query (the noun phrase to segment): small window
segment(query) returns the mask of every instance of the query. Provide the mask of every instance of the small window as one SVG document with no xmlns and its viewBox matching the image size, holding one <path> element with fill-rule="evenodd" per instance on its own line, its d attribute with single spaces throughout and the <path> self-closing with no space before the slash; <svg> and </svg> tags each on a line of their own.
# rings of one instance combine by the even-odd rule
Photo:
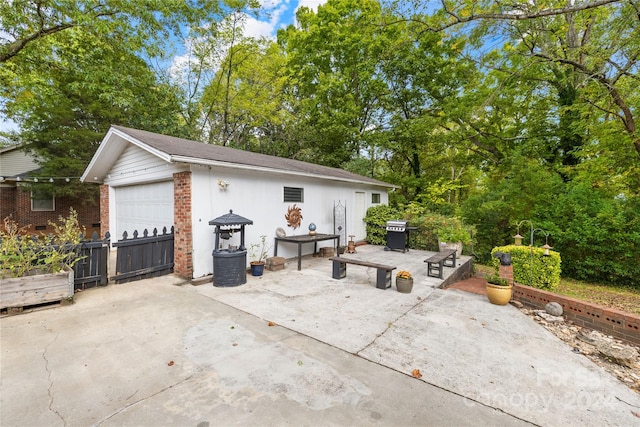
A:
<svg viewBox="0 0 640 427">
<path fill-rule="evenodd" d="M 303 188 L 288 187 L 284 187 L 284 202 L 303 202 L 304 200 L 304 193 Z"/>
<path fill-rule="evenodd" d="M 41 189 L 34 189 L 31 193 L 31 211 L 55 211 L 55 198 L 49 191 Z"/>
<path fill-rule="evenodd" d="M 380 193 L 372 193 L 371 202 L 373 204 L 379 204 L 380 202 Z"/>
</svg>

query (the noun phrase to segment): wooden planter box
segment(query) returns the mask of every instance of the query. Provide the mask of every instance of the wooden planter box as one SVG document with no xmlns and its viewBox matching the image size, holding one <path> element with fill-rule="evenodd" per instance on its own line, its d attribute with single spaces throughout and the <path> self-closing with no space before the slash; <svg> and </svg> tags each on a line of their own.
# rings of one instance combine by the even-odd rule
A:
<svg viewBox="0 0 640 427">
<path fill-rule="evenodd" d="M 74 291 L 74 272 L 71 270 L 67 272 L 48 274 L 43 274 L 14 278 L 2 279 L 0 286 L 0 309 L 12 307 L 25 307 L 49 302 L 60 301 L 73 297 Z"/>
</svg>

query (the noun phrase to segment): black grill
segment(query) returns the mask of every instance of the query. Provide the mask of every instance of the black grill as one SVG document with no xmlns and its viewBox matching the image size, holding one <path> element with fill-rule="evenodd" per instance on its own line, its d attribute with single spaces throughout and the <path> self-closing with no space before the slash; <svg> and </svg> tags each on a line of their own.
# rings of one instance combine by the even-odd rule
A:
<svg viewBox="0 0 640 427">
<path fill-rule="evenodd" d="M 387 221 L 386 228 L 387 234 L 386 238 L 387 242 L 385 250 L 400 250 L 404 253 L 408 248 L 409 227 L 407 225 L 407 221 L 395 220 Z"/>
</svg>

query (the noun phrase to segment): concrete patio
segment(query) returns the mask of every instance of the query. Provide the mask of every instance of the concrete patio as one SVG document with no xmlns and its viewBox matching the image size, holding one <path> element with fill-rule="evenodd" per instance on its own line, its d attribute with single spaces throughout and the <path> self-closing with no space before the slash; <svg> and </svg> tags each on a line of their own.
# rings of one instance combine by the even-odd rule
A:
<svg viewBox="0 0 640 427">
<path fill-rule="evenodd" d="M 294 425 L 524 425 L 567 426 L 637 425 L 640 396 L 511 306 L 493 306 L 481 295 L 438 288 L 443 281 L 426 276 L 425 251 L 389 252 L 371 245 L 358 247 L 356 256 L 410 270 L 416 280 L 411 294 L 375 288 L 375 269 L 349 265 L 346 279 L 331 279 L 331 262 L 321 257 L 304 257 L 301 271 L 296 271 L 296 261 L 287 262 L 286 269 L 251 278 L 242 286 L 218 289 L 209 280 L 197 286 L 172 275 L 77 293 L 75 304 L 0 319 L 1 349 L 0 417 L 3 425 Z"/>
</svg>

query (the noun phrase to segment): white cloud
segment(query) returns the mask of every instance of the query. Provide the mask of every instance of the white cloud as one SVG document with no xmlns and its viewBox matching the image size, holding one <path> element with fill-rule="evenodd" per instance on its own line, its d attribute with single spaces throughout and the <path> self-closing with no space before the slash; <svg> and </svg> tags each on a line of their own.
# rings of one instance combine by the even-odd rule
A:
<svg viewBox="0 0 640 427">
<path fill-rule="evenodd" d="M 264 37 L 273 38 L 275 33 L 277 23 L 272 19 L 269 21 L 261 21 L 256 19 L 252 17 L 247 16 L 246 21 L 244 27 L 244 35 L 248 37 L 259 38 Z"/>
<path fill-rule="evenodd" d="M 244 27 L 244 34 L 248 37 L 261 38 L 259 37 L 275 38 L 278 29 L 291 23 L 292 22 L 284 22 L 283 19 L 290 19 L 291 15 L 288 11 L 290 11 L 292 6 L 288 0 L 283 1 L 275 0 L 264 0 L 262 4 L 265 15 L 259 19 L 249 16 L 245 17 L 246 21 Z"/>
<path fill-rule="evenodd" d="M 300 7 L 306 7 L 317 12 L 318 6 L 326 3 L 326 0 L 299 0 L 298 5 L 295 10 L 297 11 Z"/>
</svg>

